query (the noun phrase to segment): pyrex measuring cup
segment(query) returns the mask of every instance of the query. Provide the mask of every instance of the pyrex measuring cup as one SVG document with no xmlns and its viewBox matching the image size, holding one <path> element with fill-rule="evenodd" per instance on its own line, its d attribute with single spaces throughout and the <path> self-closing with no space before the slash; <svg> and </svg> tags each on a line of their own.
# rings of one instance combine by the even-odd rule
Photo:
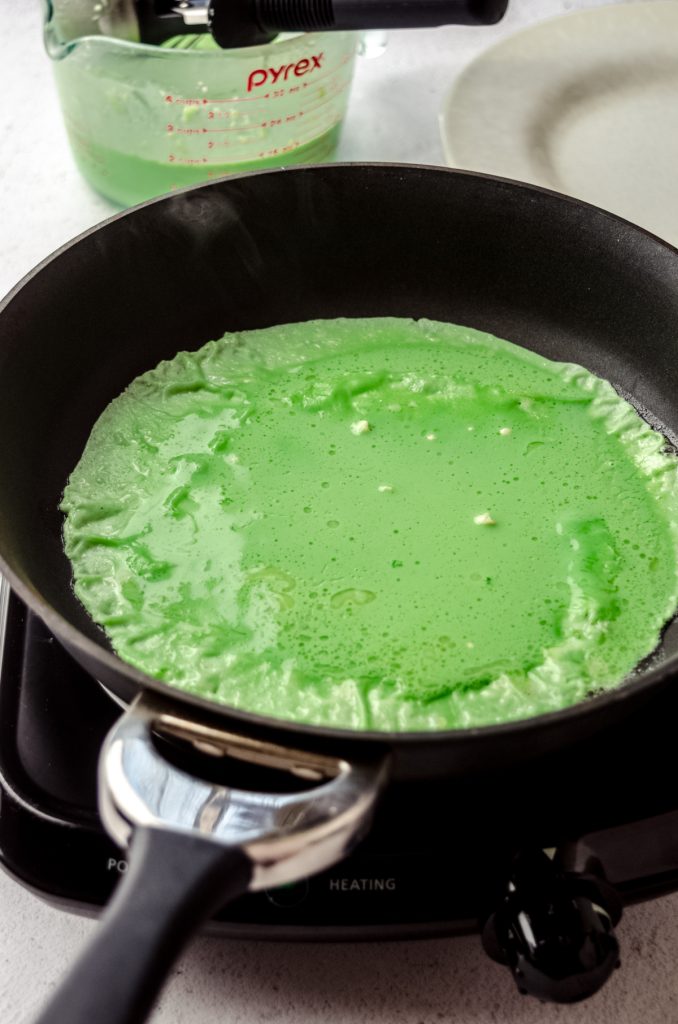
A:
<svg viewBox="0 0 678 1024">
<path fill-rule="evenodd" d="M 177 188 L 237 171 L 289 164 L 326 161 L 335 150 L 346 109 L 355 59 L 357 34 L 349 32 L 316 33 L 279 37 L 267 45 L 223 51 L 207 37 L 189 37 L 174 45 L 155 47 L 102 36 L 86 36 L 63 46 L 51 29 L 51 11 L 48 3 L 44 39 L 53 65 L 67 132 L 77 165 L 90 185 L 120 205 L 130 205 Z"/>
</svg>

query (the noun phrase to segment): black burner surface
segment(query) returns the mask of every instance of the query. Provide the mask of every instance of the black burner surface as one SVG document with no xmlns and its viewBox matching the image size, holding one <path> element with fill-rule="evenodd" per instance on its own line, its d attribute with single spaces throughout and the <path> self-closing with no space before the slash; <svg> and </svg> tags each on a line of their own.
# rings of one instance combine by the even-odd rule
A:
<svg viewBox="0 0 678 1024">
<path fill-rule="evenodd" d="M 558 755 L 529 762 L 495 777 L 480 777 L 412 793 L 404 785 L 386 795 L 371 833 L 354 855 L 336 868 L 296 885 L 243 897 L 215 919 L 215 927 L 226 934 L 288 939 L 348 939 L 465 933 L 477 930 L 503 894 L 511 865 L 517 852 L 557 847 L 571 869 L 588 870 L 593 862 L 628 904 L 678 888 L 678 789 L 675 782 L 678 687 L 667 687 L 625 725 Z M 5 639 L 0 682 L 0 860 L 18 880 L 51 902 L 95 914 L 108 898 L 126 864 L 123 853 L 104 834 L 96 809 L 97 756 L 102 740 L 120 709 L 71 659 L 37 619 L 12 594 L 7 601 Z"/>
</svg>

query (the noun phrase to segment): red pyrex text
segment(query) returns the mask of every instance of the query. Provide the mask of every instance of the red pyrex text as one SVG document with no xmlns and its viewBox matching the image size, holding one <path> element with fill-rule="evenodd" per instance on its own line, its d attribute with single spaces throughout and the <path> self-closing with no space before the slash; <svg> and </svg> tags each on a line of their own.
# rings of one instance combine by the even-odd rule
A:
<svg viewBox="0 0 678 1024">
<path fill-rule="evenodd" d="M 273 85 L 280 81 L 287 81 L 290 74 L 300 77 L 320 67 L 325 53 L 320 53 L 309 58 L 303 58 L 295 62 L 275 68 L 258 68 L 252 71 L 248 77 L 247 92 L 267 84 Z"/>
</svg>

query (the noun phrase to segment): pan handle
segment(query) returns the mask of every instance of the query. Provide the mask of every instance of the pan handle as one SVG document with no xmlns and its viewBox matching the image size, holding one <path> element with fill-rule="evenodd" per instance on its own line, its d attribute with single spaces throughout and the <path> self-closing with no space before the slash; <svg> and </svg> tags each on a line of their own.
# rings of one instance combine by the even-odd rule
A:
<svg viewBox="0 0 678 1024">
<path fill-rule="evenodd" d="M 100 810 L 107 829 L 120 844 L 129 845 L 129 868 L 103 918 L 97 934 L 35 1024 L 140 1024 L 146 1017 L 173 964 L 193 933 L 218 909 L 244 892 L 288 883 L 323 870 L 346 855 L 368 828 L 376 800 L 388 769 L 384 757 L 359 765 L 335 758 L 287 748 L 241 736 L 176 715 L 176 706 L 143 694 L 112 729 L 103 747 L 100 764 Z M 222 754 L 288 771 L 317 785 L 295 793 L 262 793 L 216 784 L 186 773 L 161 755 L 155 737 L 166 733 L 186 740 L 217 757 Z"/>
<path fill-rule="evenodd" d="M 35 1024 L 136 1024 L 145 1020 L 172 966 L 191 936 L 218 908 L 247 890 L 252 868 L 243 852 L 207 840 L 153 828 L 136 829 L 129 851 L 129 870 L 119 885 L 95 935 L 38 1019 Z"/>
</svg>

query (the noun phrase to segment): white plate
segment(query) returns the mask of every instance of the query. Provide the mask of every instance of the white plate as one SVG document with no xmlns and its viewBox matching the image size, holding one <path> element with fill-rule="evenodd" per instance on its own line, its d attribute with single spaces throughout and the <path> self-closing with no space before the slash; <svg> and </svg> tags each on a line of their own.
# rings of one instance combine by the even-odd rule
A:
<svg viewBox="0 0 678 1024">
<path fill-rule="evenodd" d="M 445 101 L 439 123 L 448 164 L 526 181 L 567 193 L 623 216 L 678 246 L 678 1 L 656 0 L 582 11 L 538 24 L 492 47 L 472 63 L 460 77 Z"/>
</svg>

